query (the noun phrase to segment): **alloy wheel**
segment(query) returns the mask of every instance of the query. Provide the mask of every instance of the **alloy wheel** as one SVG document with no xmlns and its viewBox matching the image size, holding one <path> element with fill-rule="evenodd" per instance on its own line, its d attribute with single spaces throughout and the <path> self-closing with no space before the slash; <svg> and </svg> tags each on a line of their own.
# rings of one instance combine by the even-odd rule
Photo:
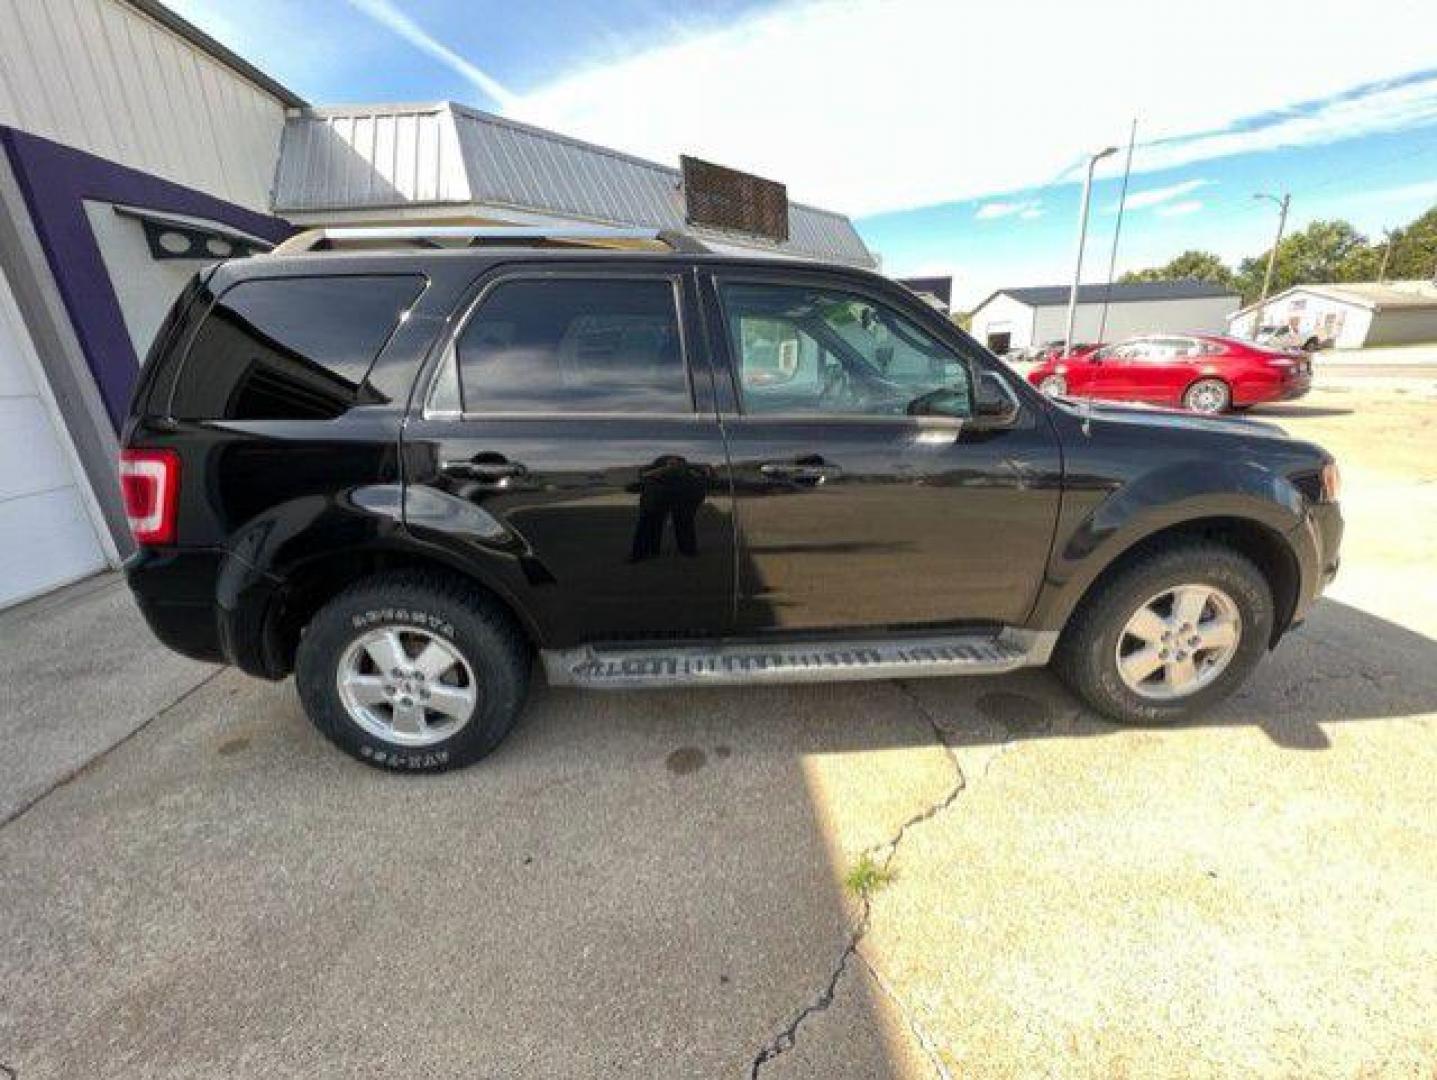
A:
<svg viewBox="0 0 1437 1080">
<path fill-rule="evenodd" d="M 369 631 L 356 639 L 342 654 L 336 677 L 340 699 L 352 720 L 373 735 L 394 744 L 410 747 L 430 746 L 450 738 L 468 723 L 477 709 L 478 687 L 472 667 L 454 645 L 423 629 L 411 626 L 389 626 Z"/>
<path fill-rule="evenodd" d="M 1116 663 L 1121 680 L 1131 692 L 1152 700 L 1172 700 L 1192 696 L 1213 683 L 1231 663 L 1242 639 L 1242 618 L 1236 603 L 1222 590 L 1209 585 L 1187 584 L 1170 588 L 1148 599 L 1135 611 L 1119 635 L 1116 647 Z"/>
</svg>

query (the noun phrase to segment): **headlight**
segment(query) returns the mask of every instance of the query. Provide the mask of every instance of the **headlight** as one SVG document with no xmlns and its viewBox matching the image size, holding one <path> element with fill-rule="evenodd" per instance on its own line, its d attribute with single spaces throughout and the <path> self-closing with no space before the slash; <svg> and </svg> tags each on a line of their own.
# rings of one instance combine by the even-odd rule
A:
<svg viewBox="0 0 1437 1080">
<path fill-rule="evenodd" d="M 1334 459 L 1323 465 L 1320 475 L 1322 498 L 1324 502 L 1334 503 L 1339 500 L 1341 492 L 1341 479 L 1339 467 Z"/>
</svg>

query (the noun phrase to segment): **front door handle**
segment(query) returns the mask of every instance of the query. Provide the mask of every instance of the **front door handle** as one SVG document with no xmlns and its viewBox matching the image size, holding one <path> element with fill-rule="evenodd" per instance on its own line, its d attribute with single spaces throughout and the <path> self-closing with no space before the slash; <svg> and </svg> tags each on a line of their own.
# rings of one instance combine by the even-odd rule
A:
<svg viewBox="0 0 1437 1080">
<path fill-rule="evenodd" d="M 838 466 L 820 461 L 810 461 L 801 460 L 785 462 L 770 462 L 759 465 L 759 472 L 767 479 L 801 484 L 818 485 L 841 475 L 842 469 Z"/>
<path fill-rule="evenodd" d="M 487 482 L 497 482 L 526 474 L 526 469 L 522 464 L 509 461 L 499 456 L 478 455 L 474 458 L 442 461 L 439 469 L 445 477 L 477 480 Z"/>
</svg>

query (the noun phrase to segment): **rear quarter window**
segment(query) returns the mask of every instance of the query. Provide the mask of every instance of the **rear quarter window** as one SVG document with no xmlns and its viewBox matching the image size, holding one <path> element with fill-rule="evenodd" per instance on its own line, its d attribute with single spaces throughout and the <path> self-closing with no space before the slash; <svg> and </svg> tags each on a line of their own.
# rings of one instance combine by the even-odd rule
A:
<svg viewBox="0 0 1437 1080">
<path fill-rule="evenodd" d="M 366 397 L 366 378 L 371 365 L 426 284 L 419 275 L 266 278 L 237 283 L 216 300 L 193 337 L 173 389 L 169 411 L 176 419 L 205 420 L 329 419 L 377 398 Z"/>
</svg>

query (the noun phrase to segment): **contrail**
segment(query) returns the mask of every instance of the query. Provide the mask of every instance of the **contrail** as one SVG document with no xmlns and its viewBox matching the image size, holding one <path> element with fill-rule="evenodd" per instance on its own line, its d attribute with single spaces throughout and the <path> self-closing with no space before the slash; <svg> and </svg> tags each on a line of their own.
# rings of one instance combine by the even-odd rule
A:
<svg viewBox="0 0 1437 1080">
<path fill-rule="evenodd" d="M 518 96 L 483 70 L 436 39 L 389 0 L 347 0 L 352 6 L 461 75 L 472 84 L 484 95 L 503 110 L 510 110 L 518 101 Z"/>
</svg>

